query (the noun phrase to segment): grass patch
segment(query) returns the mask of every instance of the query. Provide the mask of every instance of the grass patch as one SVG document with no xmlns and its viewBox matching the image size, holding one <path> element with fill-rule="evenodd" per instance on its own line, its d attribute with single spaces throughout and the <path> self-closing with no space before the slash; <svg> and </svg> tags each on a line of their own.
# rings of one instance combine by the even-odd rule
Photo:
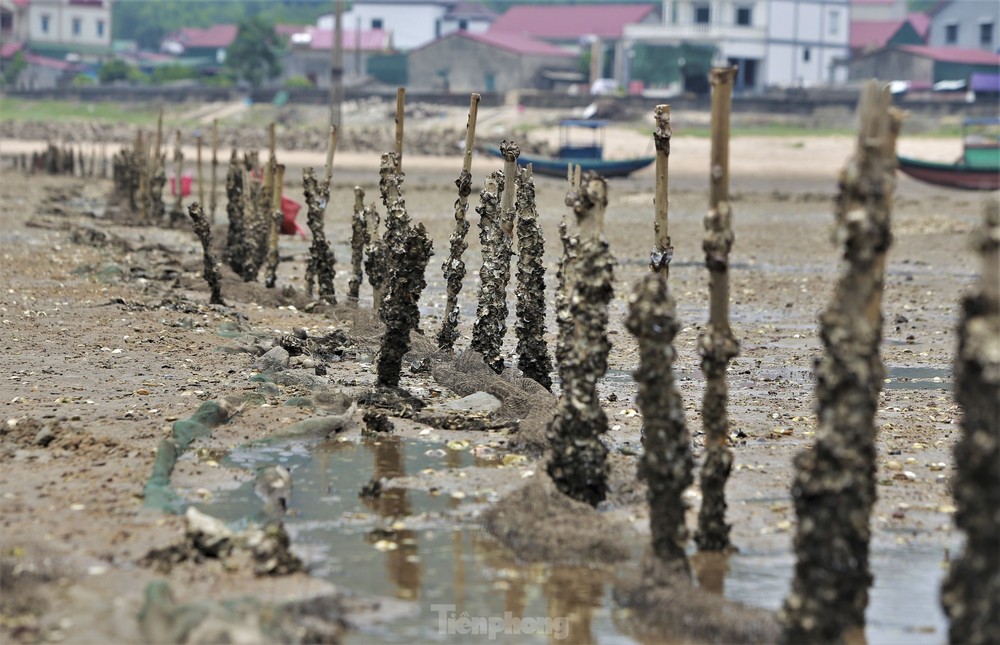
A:
<svg viewBox="0 0 1000 645">
<path fill-rule="evenodd" d="M 0 97 L 0 116 L 3 120 L 55 122 L 87 120 L 144 125 L 155 125 L 158 112 L 158 107 L 145 104 L 126 104 L 110 102 L 87 102 L 48 100 L 27 100 L 18 98 Z"/>
</svg>

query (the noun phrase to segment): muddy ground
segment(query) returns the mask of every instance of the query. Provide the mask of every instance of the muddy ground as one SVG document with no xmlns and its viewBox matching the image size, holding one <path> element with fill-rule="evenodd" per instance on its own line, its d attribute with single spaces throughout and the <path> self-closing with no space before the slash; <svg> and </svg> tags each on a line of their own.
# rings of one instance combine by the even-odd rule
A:
<svg viewBox="0 0 1000 645">
<path fill-rule="evenodd" d="M 227 283 L 226 307 L 209 307 L 198 242 L 190 231 L 125 226 L 102 217 L 110 181 L 22 174 L 6 168 L 0 176 L 0 376 L 0 534 L 3 568 L 0 632 L 4 641 L 139 642 L 147 638 L 138 621 L 148 583 L 165 579 L 180 600 L 198 602 L 251 595 L 263 601 L 330 595 L 346 591 L 305 573 L 265 578 L 211 561 L 174 567 L 167 575 L 139 563 L 148 550 L 176 543 L 184 529 L 184 517 L 144 507 L 143 492 L 161 440 L 203 401 L 258 393 L 252 354 L 232 352 L 232 329 L 275 337 L 302 326 L 313 336 L 353 329 L 350 309 L 307 314 L 301 296 L 308 242 L 284 236 L 277 285 L 298 291 L 297 307 L 280 306 L 273 291 Z M 729 369 L 731 429 L 736 466 L 727 488 L 734 543 L 744 552 L 789 552 L 794 519 L 788 492 L 793 454 L 809 445 L 815 425 L 811 368 L 819 350 L 816 319 L 831 293 L 839 256 L 830 239 L 835 172 L 851 153 L 850 137 L 734 141 L 732 190 L 736 227 L 732 274 L 732 323 L 742 351 Z M 949 389 L 959 295 L 973 282 L 978 264 L 969 250 L 969 235 L 981 218 L 983 196 L 928 187 L 899 178 L 885 300 L 884 361 L 889 370 L 880 413 L 878 502 L 872 519 L 875 547 L 890 555 L 920 544 L 944 551 L 956 545 L 948 483 L 960 415 Z M 652 239 L 653 174 L 649 170 L 611 184 L 607 237 L 618 261 L 612 307 L 610 371 L 600 390 L 612 428 L 606 440 L 626 470 L 641 448 L 631 372 L 638 352 L 622 321 L 631 284 L 646 270 Z M 697 458 L 701 453 L 700 399 L 704 388 L 695 341 L 707 317 L 707 278 L 701 250 L 702 218 L 707 206 L 707 141 L 691 138 L 689 158 L 680 157 L 686 139 L 675 140 L 669 226 L 675 250 L 670 279 L 683 326 L 677 340 L 677 373 Z M 312 412 L 281 404 L 307 388 L 286 385 L 243 407 L 178 462 L 172 486 L 187 501 L 205 500 L 252 475 L 212 457 L 241 444 L 273 435 Z M 439 330 L 445 297 L 440 265 L 450 231 L 460 158 L 406 158 L 404 190 L 411 217 L 427 226 L 434 243 L 421 325 L 430 335 Z M 453 471 L 406 478 L 404 486 L 456 490 L 459 483 L 496 494 L 465 498 L 457 521 L 472 522 L 490 500 L 545 471 L 532 459 L 502 468 L 470 467 L 462 479 Z M 334 200 L 326 228 L 338 259 L 337 294 L 346 294 L 352 186 L 360 182 L 377 201 L 376 158 L 338 155 Z M 374 381 L 373 343 L 361 343 L 327 366 L 330 387 L 357 394 Z M 537 192 L 545 237 L 550 294 L 555 282 L 558 223 L 564 212 L 564 183 L 539 177 Z M 407 599 L 377 599 L 355 594 L 341 607 L 348 631 L 391 616 Z M 480 256 L 475 216 L 470 213 L 469 275 L 462 293 L 459 350 L 469 347 Z M 649 535 L 643 499 L 626 477 L 617 481 L 606 511 Z M 504 433 L 432 431 L 442 444 L 460 438 L 504 454 Z M 402 385 L 423 398 L 458 398 L 425 374 L 405 374 Z M 909 627 L 942 642 L 946 635 L 915 614 Z M 477 156 L 473 170 L 477 186 L 497 162 Z M 946 145 L 928 141 L 901 143 L 947 156 Z M 289 194 L 302 202 L 296 167 L 287 173 Z M 421 435 L 421 425 L 397 420 L 398 432 L 405 437 Z M 322 165 L 322 159 L 287 153 L 289 163 Z M 359 439 L 361 411 L 343 437 Z M 690 492 L 692 524 L 699 496 L 696 485 Z M 360 307 L 370 307 L 372 290 L 365 284 Z M 506 348 L 509 365 L 515 343 L 509 334 Z M 223 224 L 224 204 L 221 199 L 215 222 Z M 550 313 L 548 341 L 556 338 Z"/>
</svg>

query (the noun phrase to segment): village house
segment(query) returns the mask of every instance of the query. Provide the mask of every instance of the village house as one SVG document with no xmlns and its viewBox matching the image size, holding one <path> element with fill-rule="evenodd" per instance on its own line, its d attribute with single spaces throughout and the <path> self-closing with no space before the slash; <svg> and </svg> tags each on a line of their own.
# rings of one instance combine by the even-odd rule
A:
<svg viewBox="0 0 1000 645">
<path fill-rule="evenodd" d="M 487 31 L 496 14 L 492 11 L 474 2 L 447 0 L 355 0 L 349 9 L 342 14 L 342 29 L 385 31 L 393 34 L 393 46 L 403 52 L 420 47 L 438 38 L 457 31 L 480 33 Z M 334 15 L 320 17 L 317 26 L 321 29 L 332 30 L 334 26 Z"/>
<path fill-rule="evenodd" d="M 576 54 L 540 40 L 509 33 L 477 33 L 461 31 L 447 35 L 409 53 L 409 84 L 416 88 L 460 92 L 504 92 L 523 89 L 543 89 L 552 84 L 547 78 L 553 72 L 577 71 L 579 58 Z"/>
<path fill-rule="evenodd" d="M 221 65 L 225 63 L 226 51 L 236 38 L 238 31 L 237 25 L 231 24 L 223 24 L 205 28 L 184 28 L 167 36 L 162 42 L 160 48 L 161 52 L 186 59 L 193 64 Z"/>
<path fill-rule="evenodd" d="M 931 23 L 928 44 L 933 47 L 944 47 L 964 49 L 976 49 L 996 53 L 1000 47 L 1000 38 L 998 38 L 998 26 L 1000 26 L 1000 4 L 994 0 L 962 0 L 960 1 L 942 1 L 929 12 Z"/>
<path fill-rule="evenodd" d="M 32 49 L 36 51 L 70 52 L 81 53 L 110 50 L 111 42 L 111 0 L 31 0 L 28 5 L 27 17 L 28 21 L 27 40 Z"/>
<path fill-rule="evenodd" d="M 283 59 L 283 78 L 303 77 L 319 88 L 329 88 L 331 79 L 331 50 L 333 46 L 333 30 L 316 27 L 306 27 L 288 35 L 289 41 L 289 51 Z M 358 30 L 342 28 L 342 45 L 343 83 L 350 85 L 367 75 L 369 67 L 369 60 L 374 56 L 389 53 L 392 49 L 392 35 L 384 30 Z"/>
<path fill-rule="evenodd" d="M 674 81 L 690 82 L 703 76 L 701 68 L 694 74 L 684 74 L 684 67 L 688 63 L 681 47 L 695 45 L 715 50 L 715 63 L 738 65 L 736 92 L 760 92 L 769 87 L 808 86 L 843 82 L 847 76 L 842 64 L 849 58 L 849 27 L 851 19 L 851 2 L 846 0 L 665 0 L 660 24 L 629 25 L 625 30 L 626 50 L 635 50 L 643 46 L 659 46 L 666 55 L 674 48 L 674 61 L 663 60 L 663 64 L 676 69 Z"/>
</svg>

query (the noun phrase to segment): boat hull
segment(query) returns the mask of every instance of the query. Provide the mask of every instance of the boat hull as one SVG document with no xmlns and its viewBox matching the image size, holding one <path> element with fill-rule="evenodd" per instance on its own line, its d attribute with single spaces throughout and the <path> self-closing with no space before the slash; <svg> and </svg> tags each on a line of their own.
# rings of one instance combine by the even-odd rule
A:
<svg viewBox="0 0 1000 645">
<path fill-rule="evenodd" d="M 534 174 L 563 178 L 567 177 L 568 168 L 570 164 L 581 166 L 582 172 L 593 171 L 606 178 L 627 176 L 650 165 L 655 161 L 655 157 L 645 157 L 615 160 L 577 158 L 557 159 L 532 155 L 521 154 L 518 159 L 519 165 L 524 166 L 531 164 Z M 499 151 L 489 150 L 495 156 L 500 156 Z"/>
<path fill-rule="evenodd" d="M 972 168 L 960 163 L 952 164 L 929 162 L 902 156 L 898 156 L 898 169 L 905 174 L 920 181 L 935 185 L 965 190 L 995 190 L 1000 189 L 1000 168 Z"/>
</svg>

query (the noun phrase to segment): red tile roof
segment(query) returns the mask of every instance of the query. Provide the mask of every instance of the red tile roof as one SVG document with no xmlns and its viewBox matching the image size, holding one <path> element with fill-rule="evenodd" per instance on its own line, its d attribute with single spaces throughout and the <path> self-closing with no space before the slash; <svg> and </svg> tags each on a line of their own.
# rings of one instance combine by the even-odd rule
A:
<svg viewBox="0 0 1000 645">
<path fill-rule="evenodd" d="M 520 5 L 512 7 L 498 17 L 491 25 L 490 33 L 516 33 L 543 39 L 562 40 L 576 40 L 582 36 L 592 34 L 604 39 L 621 39 L 625 25 L 639 23 L 648 17 L 655 9 L 655 5 Z"/>
<path fill-rule="evenodd" d="M 0 58 L 5 60 L 14 56 L 24 47 L 24 43 L 18 42 L 4 42 L 0 47 Z"/>
<path fill-rule="evenodd" d="M 945 62 L 1000 66 L 1000 54 L 981 50 L 908 45 L 899 47 L 899 49 L 916 55 L 932 59 L 939 62 Z"/>
<path fill-rule="evenodd" d="M 851 49 L 880 48 L 884 47 L 905 21 L 897 20 L 889 21 L 851 21 L 850 28 L 849 45 Z"/>
<path fill-rule="evenodd" d="M 225 25 L 216 25 L 206 29 L 198 28 L 186 28 L 182 29 L 171 37 L 188 49 L 193 48 L 226 48 L 235 40 L 238 29 L 237 25 L 227 24 Z"/>
<path fill-rule="evenodd" d="M 924 13 L 909 13 L 907 18 L 920 36 L 926 39 L 929 33 L 931 22 L 931 17 Z"/>
<path fill-rule="evenodd" d="M 62 71 L 74 70 L 80 68 L 78 64 L 69 62 L 62 60 L 45 57 L 33 54 L 25 54 L 24 59 L 26 63 L 43 67 L 46 67 Z"/>
</svg>

